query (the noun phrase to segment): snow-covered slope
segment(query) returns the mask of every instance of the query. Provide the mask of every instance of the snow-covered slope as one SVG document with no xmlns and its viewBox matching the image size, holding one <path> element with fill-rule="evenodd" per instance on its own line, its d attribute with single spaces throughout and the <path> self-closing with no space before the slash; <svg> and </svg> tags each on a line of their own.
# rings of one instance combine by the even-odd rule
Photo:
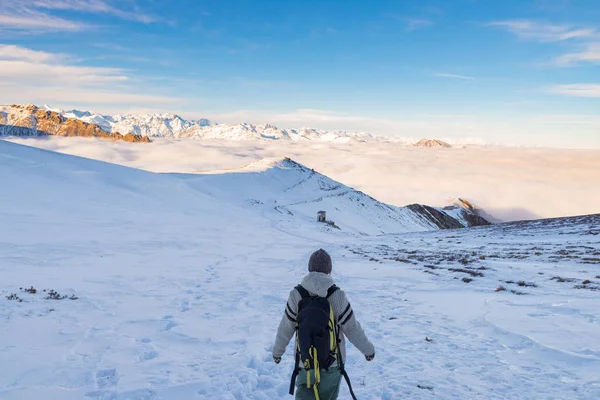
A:
<svg viewBox="0 0 600 400">
<path fill-rule="evenodd" d="M 248 204 L 260 210 L 265 215 L 275 212 L 282 215 L 270 218 L 289 221 L 290 230 L 300 221 L 309 224 L 317 218 L 317 211 L 326 211 L 329 219 L 342 231 L 363 234 L 378 234 L 410 232 L 464 227 L 487 224 L 485 220 L 468 211 L 459 208 L 447 210 L 419 205 L 397 207 L 384 204 L 365 194 L 333 180 L 288 158 L 281 160 L 263 160 L 245 167 L 239 170 L 219 171 L 204 175 L 182 175 L 188 184 L 201 188 L 226 188 L 211 190 L 211 193 L 225 201 L 231 201 L 231 188 L 235 188 L 236 202 L 240 204 Z M 471 217 L 464 218 L 468 213 Z"/>
<path fill-rule="evenodd" d="M 376 359 L 369 363 L 350 345 L 346 366 L 360 400 L 401 399 L 599 399 L 600 349 L 596 340 L 600 333 L 600 273 L 595 270 L 600 261 L 599 216 L 569 219 L 559 223 L 539 222 L 380 236 L 355 235 L 346 230 L 326 229 L 304 216 L 304 205 L 287 203 L 323 183 L 326 192 L 331 182 L 315 177 L 292 189 L 288 177 L 304 175 L 286 162 L 264 162 L 233 173 L 196 176 L 151 173 L 0 141 L 0 318 L 0 396 L 1 400 L 44 399 L 76 400 L 286 399 L 292 367 L 292 345 L 279 366 L 273 363 L 270 350 L 290 290 L 305 275 L 308 256 L 321 246 L 332 254 L 335 282 L 348 293 L 355 313 L 376 348 Z M 275 193 L 279 203 L 294 214 L 280 213 L 268 204 L 249 205 L 244 198 L 267 199 Z M 352 196 L 340 196 L 340 206 L 350 207 Z M 350 398 L 344 384 L 339 399 Z M 261 192 L 267 183 L 271 193 Z M 495 292 L 501 284 L 507 290 Z"/>
</svg>

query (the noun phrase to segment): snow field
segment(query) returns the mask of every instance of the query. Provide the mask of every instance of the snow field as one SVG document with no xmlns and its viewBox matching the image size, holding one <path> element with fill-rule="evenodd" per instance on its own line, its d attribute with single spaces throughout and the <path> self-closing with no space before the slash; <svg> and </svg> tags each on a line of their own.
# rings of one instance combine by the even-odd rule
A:
<svg viewBox="0 0 600 400">
<path fill-rule="evenodd" d="M 600 283 L 600 231 L 598 217 L 465 230 L 369 236 L 326 229 L 306 217 L 296 218 L 239 200 L 238 182 L 151 173 L 0 142 L 0 174 L 4 186 L 0 195 L 0 399 L 59 399 L 286 399 L 293 359 L 289 348 L 280 366 L 272 363 L 270 351 L 288 293 L 304 275 L 309 254 L 321 246 L 333 255 L 335 281 L 347 292 L 356 314 L 376 347 L 376 359 L 370 363 L 349 345 L 347 367 L 359 399 L 595 399 L 600 398 L 599 293 L 591 289 Z M 79 297 L 75 300 L 44 300 L 44 289 Z M 479 271 L 485 276 L 472 276 L 449 268 Z M 534 282 L 537 286 L 524 287 L 504 281 Z M 274 189 L 263 196 L 293 196 Z M 18 289 L 32 286 L 39 290 L 35 295 Z M 350 398 L 343 383 L 340 399 Z M 23 302 L 5 299 L 14 292 Z M 503 292 L 494 292 L 500 284 L 508 289 Z M 574 287 L 590 279 L 583 290 Z M 554 276 L 575 280 L 558 282 Z"/>
</svg>

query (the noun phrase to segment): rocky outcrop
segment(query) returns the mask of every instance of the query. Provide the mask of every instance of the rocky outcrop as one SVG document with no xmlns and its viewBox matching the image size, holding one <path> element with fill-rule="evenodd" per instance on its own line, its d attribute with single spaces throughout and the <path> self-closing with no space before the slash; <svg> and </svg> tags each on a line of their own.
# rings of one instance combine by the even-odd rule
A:
<svg viewBox="0 0 600 400">
<path fill-rule="evenodd" d="M 435 208 L 426 205 L 416 204 L 406 205 L 406 209 L 407 208 L 431 222 L 441 229 L 455 229 L 464 228 L 465 226 L 460 223 L 457 219 L 453 218 L 449 215 Z"/>
<path fill-rule="evenodd" d="M 436 147 L 449 148 L 453 148 L 450 144 L 440 140 L 434 139 L 422 139 L 413 145 L 413 146 L 418 147 L 426 147 L 431 148 Z"/>
<path fill-rule="evenodd" d="M 441 229 L 453 229 L 489 225 L 492 223 L 487 220 L 474 212 L 474 211 L 456 206 L 445 207 L 441 209 L 419 204 L 412 204 L 407 206 L 405 206 L 434 224 Z"/>
<path fill-rule="evenodd" d="M 469 201 L 463 198 L 457 198 L 452 202 L 452 206 L 444 207 L 443 210 L 456 209 L 461 209 L 462 213 L 461 214 L 466 221 L 474 225 L 486 225 L 481 223 L 482 220 L 488 223 L 486 224 L 491 224 L 501 222 L 497 219 L 491 215 L 485 210 Z"/>
<path fill-rule="evenodd" d="M 41 136 L 50 135 L 70 137 L 92 137 L 116 141 L 139 142 L 150 142 L 149 138 L 144 136 L 128 133 L 124 135 L 118 132 L 109 133 L 100 128 L 97 124 L 88 123 L 75 118 L 67 118 L 56 112 L 41 109 L 34 105 L 11 105 L 9 106 L 0 106 L 0 135 L 9 136 Z"/>
</svg>

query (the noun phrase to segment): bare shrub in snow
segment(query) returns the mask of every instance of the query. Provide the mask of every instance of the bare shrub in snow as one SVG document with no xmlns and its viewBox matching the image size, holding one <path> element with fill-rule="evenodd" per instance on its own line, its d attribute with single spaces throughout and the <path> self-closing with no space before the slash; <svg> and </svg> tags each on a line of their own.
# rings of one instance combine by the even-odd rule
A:
<svg viewBox="0 0 600 400">
<path fill-rule="evenodd" d="M 19 296 L 13 293 L 7 296 L 6 295 L 7 300 L 15 300 L 21 302 L 24 300 L 19 297 Z"/>
</svg>

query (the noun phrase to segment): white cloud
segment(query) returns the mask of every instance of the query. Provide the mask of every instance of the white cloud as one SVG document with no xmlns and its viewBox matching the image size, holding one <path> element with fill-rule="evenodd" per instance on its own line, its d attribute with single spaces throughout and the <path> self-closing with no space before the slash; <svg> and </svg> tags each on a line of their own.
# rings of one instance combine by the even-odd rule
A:
<svg viewBox="0 0 600 400">
<path fill-rule="evenodd" d="M 433 25 L 433 22 L 429 20 L 422 19 L 408 18 L 409 19 L 405 19 L 406 26 L 406 30 L 410 32 L 428 27 Z"/>
<path fill-rule="evenodd" d="M 21 47 L 13 45 L 0 45 L 0 82 L 12 83 L 41 84 L 49 84 L 53 85 L 60 84 L 72 85 L 83 84 L 104 84 L 108 82 L 122 82 L 129 79 L 121 69 L 115 68 L 91 67 L 65 64 L 68 59 L 67 55 L 50 53 Z"/>
<path fill-rule="evenodd" d="M 592 38 L 598 35 L 595 29 L 583 28 L 577 28 L 567 25 L 558 25 L 548 24 L 530 20 L 509 20 L 505 21 L 500 21 L 492 22 L 486 25 L 503 28 L 520 37 L 526 39 L 531 39 L 546 42 L 553 42 L 562 41 L 579 38 L 581 39 Z"/>
<path fill-rule="evenodd" d="M 6 45 L 0 44 L 0 60 L 16 60 L 32 62 L 44 62 L 61 60 L 65 57 L 64 55 L 51 53 L 29 49 L 13 45 Z"/>
<path fill-rule="evenodd" d="M 123 82 L 129 79 L 120 69 L 110 68 L 90 67 L 63 65 L 58 65 L 17 60 L 0 60 L 0 80 L 11 81 L 19 81 L 39 84 L 43 84 L 47 83 L 56 84 L 77 85 L 82 83 L 87 84 L 104 84 L 110 82 Z"/>
<path fill-rule="evenodd" d="M 5 29 L 23 31 L 36 32 L 41 33 L 49 31 L 78 31 L 89 27 L 89 25 L 68 20 L 29 10 L 21 10 L 18 12 L 4 10 L 0 17 L 0 29 Z"/>
<path fill-rule="evenodd" d="M 0 16 L 0 29 L 32 33 L 41 33 L 59 31 L 78 31 L 94 27 L 85 23 L 65 19 L 48 13 L 48 11 L 70 10 L 85 13 L 102 13 L 112 15 L 122 19 L 148 23 L 156 21 L 156 17 L 144 13 L 134 4 L 133 10 L 124 10 L 112 5 L 107 0 L 1 0 L 2 12 Z"/>
<path fill-rule="evenodd" d="M 469 80 L 475 80 L 476 78 L 469 76 L 460 75 L 444 73 L 437 73 L 433 76 L 439 77 L 452 78 L 456 79 Z"/>
<path fill-rule="evenodd" d="M 566 84 L 562 85 L 555 85 L 547 89 L 549 92 L 573 97 L 600 98 L 600 84 Z"/>
<path fill-rule="evenodd" d="M 0 103 L 30 103 L 49 102 L 122 105 L 139 106 L 179 103 L 179 98 L 142 92 L 139 87 L 130 82 L 137 81 L 129 76 L 125 70 L 119 68 L 84 66 L 72 64 L 68 55 L 51 53 L 10 45 L 0 45 Z"/>
<path fill-rule="evenodd" d="M 547 124 L 554 124 L 577 125 L 585 125 L 596 126 L 600 128 L 600 116 L 596 115 L 574 114 L 547 114 L 545 115 L 540 115 L 535 118 L 536 121 Z"/>
<path fill-rule="evenodd" d="M 32 103 L 36 104 L 45 103 L 50 103 L 54 105 L 75 104 L 98 105 L 110 106 L 111 109 L 114 106 L 130 106 L 134 104 L 141 106 L 149 105 L 152 106 L 163 106 L 181 103 L 183 99 L 173 97 L 138 93 L 132 92 L 135 88 L 125 88 L 121 90 L 111 89 L 95 89 L 59 86 L 38 86 L 16 85 L 4 84 L 0 83 L 0 104 L 25 103 Z"/>
<path fill-rule="evenodd" d="M 586 45 L 586 47 L 584 51 L 568 53 L 560 56 L 555 59 L 555 64 L 562 66 L 569 66 L 576 65 L 582 63 L 595 63 L 600 64 L 600 43 L 591 43 Z"/>
<path fill-rule="evenodd" d="M 410 32 L 425 28 L 434 25 L 434 22 L 428 19 L 408 17 L 401 15 L 393 14 L 388 12 L 387 16 L 392 18 L 403 23 L 407 32 Z"/>
<path fill-rule="evenodd" d="M 113 15 L 123 19 L 147 23 L 155 22 L 157 18 L 151 15 L 145 14 L 138 9 L 133 11 L 126 11 L 111 5 L 107 1 L 101 0 L 36 0 L 32 2 L 34 7 L 45 9 L 58 10 L 70 10 L 91 13 L 103 13 Z"/>
</svg>

